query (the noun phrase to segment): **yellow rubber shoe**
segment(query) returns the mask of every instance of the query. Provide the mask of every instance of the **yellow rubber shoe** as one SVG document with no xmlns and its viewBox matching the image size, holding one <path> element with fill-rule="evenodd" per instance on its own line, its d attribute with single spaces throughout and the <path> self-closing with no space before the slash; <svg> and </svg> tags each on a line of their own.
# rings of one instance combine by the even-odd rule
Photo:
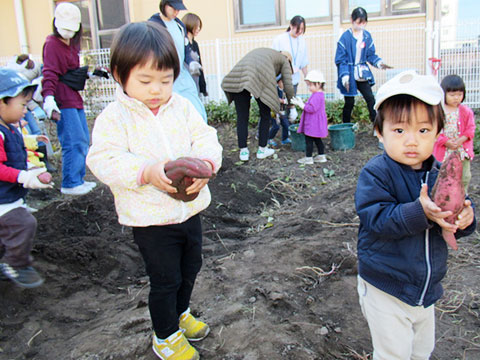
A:
<svg viewBox="0 0 480 360">
<path fill-rule="evenodd" d="M 198 341 L 202 340 L 209 334 L 210 330 L 209 326 L 203 322 L 196 320 L 194 316 L 190 314 L 190 309 L 188 309 L 183 313 L 181 314 L 179 324 L 180 329 L 184 330 L 185 337 L 190 341 Z"/>
<path fill-rule="evenodd" d="M 191 346 L 188 341 L 184 335 L 182 330 L 178 330 L 178 331 L 171 335 L 166 339 L 162 341 L 157 338 L 154 333 L 153 340 L 153 345 L 152 347 L 154 352 L 160 359 L 167 360 L 197 360 L 200 358 L 199 354 L 196 349 Z"/>
</svg>

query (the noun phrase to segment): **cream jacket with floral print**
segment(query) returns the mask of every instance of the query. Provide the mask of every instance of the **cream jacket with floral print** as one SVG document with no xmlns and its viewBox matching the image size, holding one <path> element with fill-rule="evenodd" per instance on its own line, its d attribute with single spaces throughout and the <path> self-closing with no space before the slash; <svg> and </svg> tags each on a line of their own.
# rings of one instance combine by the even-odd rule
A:
<svg viewBox="0 0 480 360">
<path fill-rule="evenodd" d="M 216 173 L 221 166 L 222 156 L 222 147 L 218 141 L 216 129 L 206 124 L 195 108 L 188 100 L 173 92 L 171 99 L 161 107 L 156 116 L 141 102 L 127 96 L 119 86 L 116 92 L 116 101 L 108 105 L 96 119 L 92 135 L 92 144 L 87 157 L 87 165 L 97 178 L 110 187 L 115 199 L 116 210 L 121 224 L 129 226 L 140 227 L 181 223 L 205 209 L 211 201 L 210 192 L 207 185 L 202 189 L 196 199 L 190 202 L 176 200 L 152 185 L 143 185 L 138 181 L 146 164 L 166 160 L 172 160 L 186 156 L 199 158 L 211 162 Z"/>
</svg>

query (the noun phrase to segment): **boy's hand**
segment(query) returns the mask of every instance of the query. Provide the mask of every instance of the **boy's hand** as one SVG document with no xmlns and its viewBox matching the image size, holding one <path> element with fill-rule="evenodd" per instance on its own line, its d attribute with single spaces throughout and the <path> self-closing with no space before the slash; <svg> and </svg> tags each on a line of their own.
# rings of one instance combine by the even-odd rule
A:
<svg viewBox="0 0 480 360">
<path fill-rule="evenodd" d="M 469 226 L 473 222 L 474 218 L 474 212 L 470 200 L 465 200 L 463 209 L 457 217 L 457 219 L 455 223 L 458 227 L 458 228 L 462 230 Z"/>
<path fill-rule="evenodd" d="M 143 172 L 142 176 L 145 183 L 150 184 L 156 187 L 161 190 L 171 193 L 177 193 L 177 189 L 169 184 L 173 182 L 166 176 L 164 168 L 165 164 L 170 160 L 166 160 L 149 165 L 146 166 Z"/>
<path fill-rule="evenodd" d="M 442 211 L 440 207 L 433 202 L 428 195 L 428 186 L 425 184 L 423 184 L 421 190 L 419 199 L 426 216 L 430 220 L 438 224 L 442 229 L 455 233 L 458 227 L 458 224 L 451 224 L 446 221 L 445 218 L 452 215 L 452 211 Z"/>
<path fill-rule="evenodd" d="M 197 193 L 209 182 L 210 178 L 193 178 L 193 184 L 184 190 L 188 196 L 194 193 Z M 212 172 L 213 174 L 213 168 L 211 163 L 207 161 L 203 161 L 209 168 Z"/>
</svg>

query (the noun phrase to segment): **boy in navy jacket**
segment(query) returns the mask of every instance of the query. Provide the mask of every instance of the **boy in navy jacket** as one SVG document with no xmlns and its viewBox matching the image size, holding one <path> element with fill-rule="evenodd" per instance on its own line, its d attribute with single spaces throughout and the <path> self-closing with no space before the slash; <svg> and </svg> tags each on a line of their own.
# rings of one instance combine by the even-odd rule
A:
<svg viewBox="0 0 480 360">
<path fill-rule="evenodd" d="M 385 152 L 371 159 L 362 170 L 359 176 L 355 198 L 356 209 L 360 220 L 358 247 L 358 289 L 360 305 L 370 328 L 374 350 L 372 359 L 428 359 L 434 348 L 434 303 L 442 296 L 443 290 L 440 282 L 446 274 L 448 250 L 441 233 L 442 228 L 455 232 L 456 239 L 471 234 L 477 227 L 471 200 L 465 199 L 464 207 L 455 224 L 449 224 L 444 219 L 453 213 L 441 210 L 430 198 L 429 194 L 436 180 L 440 165 L 432 155 L 434 143 L 443 126 L 444 114 L 440 103 L 444 96 L 441 88 L 433 77 L 419 75 L 412 71 L 405 71 L 383 85 L 377 93 L 375 128 L 380 141 L 384 144 Z"/>
<path fill-rule="evenodd" d="M 13 125 L 19 122 L 26 112 L 26 106 L 37 86 L 30 83 L 27 79 L 10 69 L 0 68 L 0 279 L 10 280 L 23 287 L 32 288 L 42 284 L 43 280 L 32 266 L 32 260 L 31 251 L 37 223 L 35 217 L 28 212 L 24 200 L 28 188 L 46 188 L 53 186 L 50 184 L 44 184 L 38 179 L 39 175 L 46 172 L 46 168 L 27 169 L 27 154 L 21 132 Z"/>
</svg>

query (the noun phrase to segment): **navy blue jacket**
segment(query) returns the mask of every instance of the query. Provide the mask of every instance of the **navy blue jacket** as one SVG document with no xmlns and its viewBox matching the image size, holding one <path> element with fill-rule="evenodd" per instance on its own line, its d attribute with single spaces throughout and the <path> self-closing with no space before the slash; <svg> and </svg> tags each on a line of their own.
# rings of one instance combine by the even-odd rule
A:
<svg viewBox="0 0 480 360">
<path fill-rule="evenodd" d="M 335 57 L 335 63 L 337 66 L 337 71 L 338 77 L 337 82 L 337 86 L 343 96 L 358 96 L 356 83 L 354 75 L 354 70 L 356 54 L 356 46 L 357 40 L 353 35 L 352 30 L 348 28 L 342 35 L 337 43 L 337 47 Z M 373 75 L 368 66 L 367 62 L 378 68 L 381 58 L 376 55 L 375 46 L 371 34 L 367 31 L 363 29 L 363 49 L 360 58 L 359 64 L 366 66 L 367 71 L 364 71 L 364 79 L 368 81 L 372 87 L 375 83 Z M 341 79 L 345 75 L 349 75 L 350 79 L 349 84 L 349 91 L 344 87 Z"/>
<path fill-rule="evenodd" d="M 181 30 L 184 35 L 185 41 L 185 58 L 184 60 L 187 65 L 193 60 L 191 56 L 192 49 L 187 34 L 187 30 L 185 25 L 182 21 L 177 18 L 173 19 L 176 21 Z M 161 18 L 158 12 L 150 17 L 149 21 L 152 21 L 157 23 L 164 27 L 166 27 L 165 23 Z M 179 65 L 182 66 L 182 64 Z"/>
<path fill-rule="evenodd" d="M 17 128 L 8 124 L 8 129 L 1 125 L 0 126 L 0 130 L 4 136 L 4 149 L 8 160 L 4 162 L 4 165 L 21 170 L 27 170 L 27 154 L 22 135 L 20 133 Z M 0 181 L 0 204 L 7 204 L 18 200 L 26 195 L 27 191 L 20 183 L 12 183 L 4 181 Z"/>
<path fill-rule="evenodd" d="M 441 234 L 441 228 L 435 223 L 428 220 L 419 201 L 419 196 L 422 183 L 427 183 L 430 192 L 439 173 L 440 163 L 432 156 L 425 161 L 421 170 L 413 170 L 410 166 L 397 163 L 385 153 L 371 159 L 362 170 L 359 176 L 355 198 L 356 209 L 360 220 L 357 249 L 358 257 L 358 272 L 361 277 L 374 286 L 412 306 L 422 305 L 428 307 L 437 301 L 444 294 L 441 282 L 446 273 L 448 252 L 447 246 Z M 476 228 L 476 219 L 466 230 L 458 230 L 455 234 L 456 239 L 471 234 Z"/>
</svg>

